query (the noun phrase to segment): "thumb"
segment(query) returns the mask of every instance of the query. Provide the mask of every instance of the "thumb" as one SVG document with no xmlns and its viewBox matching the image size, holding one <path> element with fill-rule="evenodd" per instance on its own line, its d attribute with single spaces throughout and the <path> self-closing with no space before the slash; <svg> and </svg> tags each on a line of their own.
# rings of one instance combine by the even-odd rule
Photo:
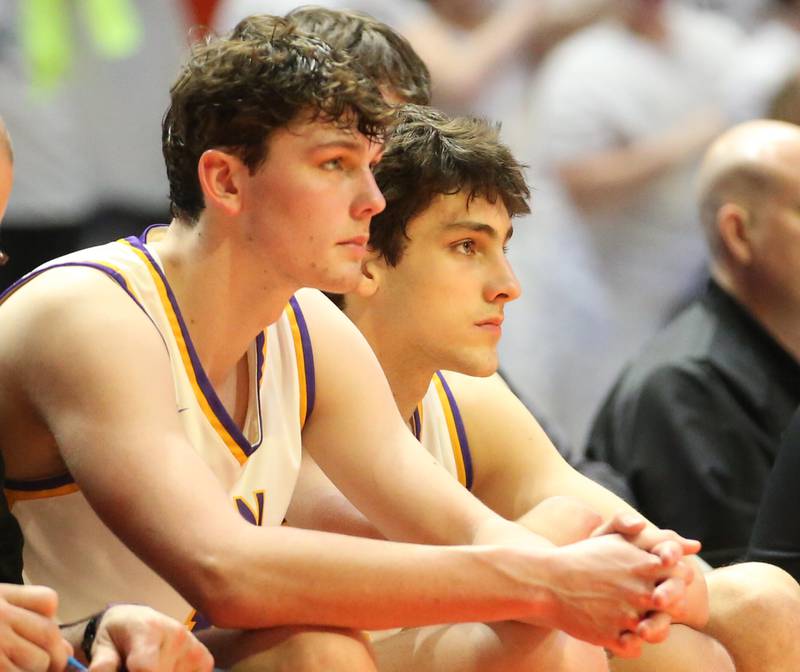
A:
<svg viewBox="0 0 800 672">
<path fill-rule="evenodd" d="M 121 657 L 112 642 L 97 640 L 89 669 L 90 672 L 115 672 L 123 668 Z"/>
</svg>

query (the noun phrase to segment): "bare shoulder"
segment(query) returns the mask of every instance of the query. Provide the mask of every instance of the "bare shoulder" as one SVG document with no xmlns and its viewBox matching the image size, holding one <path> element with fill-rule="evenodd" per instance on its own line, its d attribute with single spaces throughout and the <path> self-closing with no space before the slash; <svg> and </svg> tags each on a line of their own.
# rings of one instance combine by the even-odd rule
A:
<svg viewBox="0 0 800 672">
<path fill-rule="evenodd" d="M 533 476 L 541 472 L 545 464 L 553 461 L 560 462 L 557 452 L 537 421 L 497 373 L 484 379 L 451 372 L 445 372 L 444 376 L 458 405 L 467 434 L 474 471 L 474 493 L 498 513 L 512 517 L 518 515 L 521 505 L 518 497 L 510 497 L 510 493 L 520 488 L 531 489 L 529 481 L 534 480 Z"/>
<path fill-rule="evenodd" d="M 36 470 L 29 459 L 31 453 L 52 451 L 55 435 L 69 423 L 73 427 L 93 424 L 100 428 L 104 419 L 112 416 L 112 405 L 129 403 L 131 397 L 153 398 L 150 388 L 168 381 L 171 388 L 168 359 L 161 337 L 147 316 L 122 288 L 100 271 L 85 267 L 62 267 L 47 271 L 21 287 L 0 306 L 0 377 L 4 383 L 0 392 L 0 420 L 5 428 L 0 443 L 6 455 L 10 474 L 26 477 L 39 477 L 35 472 L 55 463 L 47 458 Z M 21 463 L 14 447 L 25 446 L 29 454 Z"/>
<path fill-rule="evenodd" d="M 107 346 L 109 336 L 128 330 L 151 326 L 145 331 L 153 331 L 148 318 L 120 286 L 105 274 L 89 267 L 75 266 L 54 268 L 36 277 L 9 296 L 0 307 L 0 366 L 19 369 L 25 366 L 28 353 L 37 353 L 41 349 L 51 351 L 57 341 L 63 360 L 65 351 L 76 352 L 82 343 L 93 347 L 96 342 L 105 341 Z M 75 337 L 80 337 L 80 343 L 71 343 Z"/>
<path fill-rule="evenodd" d="M 464 419 L 478 428 L 490 423 L 493 418 L 502 418 L 521 411 L 524 407 L 508 386 L 500 375 L 496 373 L 487 377 L 477 377 L 444 370 L 442 374 L 451 390 Z"/>
<path fill-rule="evenodd" d="M 315 366 L 319 364 L 323 369 L 328 366 L 336 368 L 345 365 L 370 369 L 374 366 L 379 367 L 372 351 L 366 340 L 358 329 L 338 307 L 320 291 L 313 289 L 302 289 L 294 295 L 302 310 L 312 342 L 315 360 Z M 347 354 L 346 358 L 341 356 Z"/>
</svg>

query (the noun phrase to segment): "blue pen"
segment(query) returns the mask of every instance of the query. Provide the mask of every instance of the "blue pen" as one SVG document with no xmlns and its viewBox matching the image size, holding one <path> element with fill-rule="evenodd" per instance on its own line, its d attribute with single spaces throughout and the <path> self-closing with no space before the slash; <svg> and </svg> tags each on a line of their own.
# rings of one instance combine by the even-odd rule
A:
<svg viewBox="0 0 800 672">
<path fill-rule="evenodd" d="M 67 661 L 67 666 L 66 670 L 73 672 L 88 672 L 88 668 L 81 663 L 81 662 L 74 657 L 70 656 Z"/>
</svg>

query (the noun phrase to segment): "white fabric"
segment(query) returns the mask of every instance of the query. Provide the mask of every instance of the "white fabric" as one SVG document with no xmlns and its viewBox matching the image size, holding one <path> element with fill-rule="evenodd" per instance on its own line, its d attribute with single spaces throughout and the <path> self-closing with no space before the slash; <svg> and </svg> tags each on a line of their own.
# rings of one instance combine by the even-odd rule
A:
<svg viewBox="0 0 800 672">
<path fill-rule="evenodd" d="M 688 163 L 650 183 L 629 201 L 584 213 L 576 208 L 557 177 L 556 164 L 617 147 L 670 129 L 700 109 L 720 102 L 719 81 L 741 39 L 741 31 L 723 18 L 674 5 L 668 13 L 669 39 L 658 47 L 613 22 L 598 23 L 565 41 L 544 64 L 534 91 L 530 130 L 533 146 L 533 218 L 517 224 L 509 255 L 523 286 L 522 298 L 508 305 L 505 335 L 501 342 L 501 368 L 514 389 L 549 422 L 559 426 L 573 446 L 581 446 L 592 415 L 621 367 L 692 291 L 704 270 L 705 251 L 693 204 L 692 182 L 695 166 Z"/>
<path fill-rule="evenodd" d="M 448 401 L 443 403 L 443 388 L 435 376 L 421 402 L 421 410 L 420 414 L 422 429 L 419 439 L 424 448 L 429 452 L 440 465 L 457 480 L 466 486 L 463 468 L 459 469 L 457 461 L 463 465 L 463 454 L 457 434 L 453 433 L 448 423 L 448 413 L 458 413 L 457 403 L 454 399 L 452 404 Z M 463 449 L 468 452 L 468 446 Z M 459 419 L 456 423 L 461 424 Z"/>
</svg>

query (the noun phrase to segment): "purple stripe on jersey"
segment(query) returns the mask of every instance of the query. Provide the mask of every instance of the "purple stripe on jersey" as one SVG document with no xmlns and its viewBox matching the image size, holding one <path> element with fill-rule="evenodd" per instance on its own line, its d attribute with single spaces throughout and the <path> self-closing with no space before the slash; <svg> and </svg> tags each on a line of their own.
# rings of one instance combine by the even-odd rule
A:
<svg viewBox="0 0 800 672">
<path fill-rule="evenodd" d="M 313 350 L 309 333 L 303 314 L 295 297 L 294 296 L 289 300 L 296 317 L 298 327 L 300 331 L 304 362 L 306 382 L 306 423 L 312 414 L 315 402 L 315 375 Z"/>
<path fill-rule="evenodd" d="M 456 402 L 448 385 L 444 377 L 439 370 L 436 373 L 440 381 L 448 399 L 451 408 L 464 463 L 466 484 L 467 489 L 471 490 L 473 482 L 473 467 L 468 443 L 461 415 Z"/>
<path fill-rule="evenodd" d="M 169 301 L 177 319 L 180 330 L 185 343 L 197 382 L 209 405 L 220 422 L 248 458 L 255 449 L 247 440 L 240 429 L 232 419 L 218 397 L 205 372 L 194 347 L 175 296 L 162 269 L 139 238 L 132 236 L 125 239 L 132 245 L 143 253 L 159 276 L 164 285 Z"/>
<path fill-rule="evenodd" d="M 71 474 L 67 473 L 59 476 L 39 479 L 21 481 L 23 480 L 6 479 L 5 484 L 6 489 L 28 492 L 54 489 L 75 483 Z"/>
<path fill-rule="evenodd" d="M 421 438 L 421 430 L 422 432 L 421 418 L 419 412 L 419 408 L 415 408 L 414 412 L 412 416 L 413 424 L 413 431 L 415 436 L 419 441 Z"/>
<path fill-rule="evenodd" d="M 265 332 L 261 332 L 256 338 L 256 342 L 255 346 L 256 350 L 256 359 L 257 381 L 257 389 L 260 390 L 264 369 L 264 363 L 265 361 L 264 352 Z"/>
<path fill-rule="evenodd" d="M 130 297 L 145 314 L 150 316 L 129 288 L 126 280 L 120 273 L 113 269 L 100 263 L 85 261 L 70 262 L 56 263 L 43 267 L 38 268 L 25 275 L 9 287 L 0 296 L 0 303 L 12 293 L 31 280 L 45 272 L 55 268 L 64 267 L 87 267 L 96 269 L 108 275 L 119 284 Z"/>
<path fill-rule="evenodd" d="M 162 224 L 158 223 L 147 226 L 140 236 L 138 238 L 142 244 L 146 244 L 149 233 L 152 229 L 167 227 L 167 224 Z"/>
</svg>

